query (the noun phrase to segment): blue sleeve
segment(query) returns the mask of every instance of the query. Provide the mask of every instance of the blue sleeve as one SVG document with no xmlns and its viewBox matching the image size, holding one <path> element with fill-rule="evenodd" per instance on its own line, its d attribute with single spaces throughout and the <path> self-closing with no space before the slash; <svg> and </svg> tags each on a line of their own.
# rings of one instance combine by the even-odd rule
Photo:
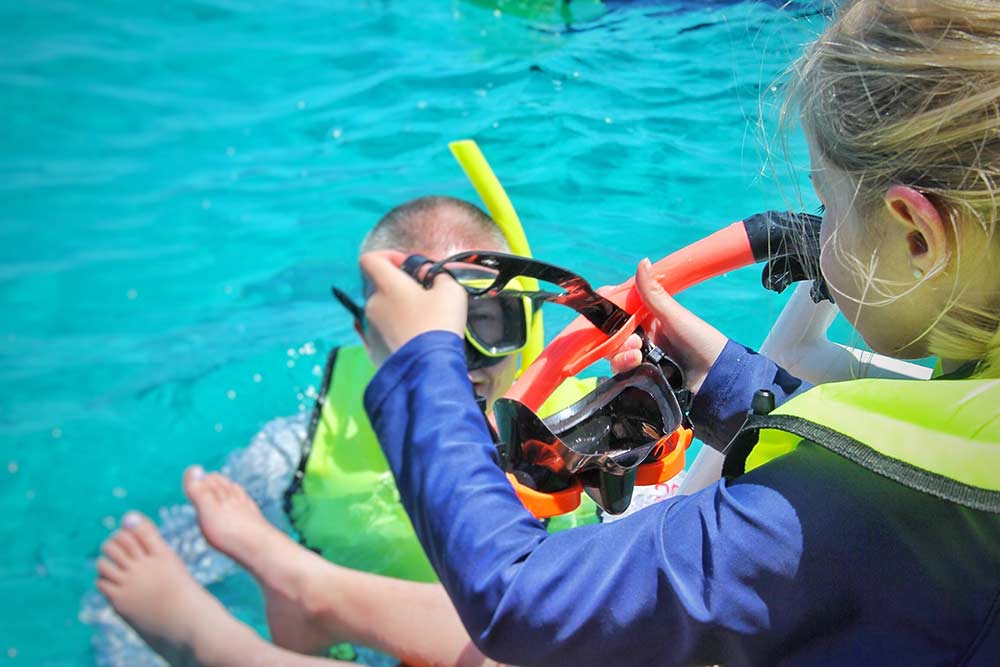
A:
<svg viewBox="0 0 1000 667">
<path fill-rule="evenodd" d="M 365 404 L 419 539 L 475 643 L 494 660 L 521 665 L 715 664 L 738 642 L 769 631 L 774 609 L 794 615 L 802 597 L 794 577 L 803 547 L 797 513 L 779 492 L 764 485 L 719 483 L 691 496 L 670 499 L 612 524 L 587 526 L 551 535 L 525 510 L 501 470 L 484 420 L 467 379 L 461 339 L 448 332 L 429 332 L 410 341 L 385 363 L 366 390 Z"/>
<path fill-rule="evenodd" d="M 704 443 L 720 451 L 730 442 L 744 422 L 754 394 L 758 389 L 766 389 L 774 394 L 777 407 L 792 397 L 812 387 L 810 383 L 793 376 L 768 358 L 729 339 L 721 355 L 713 365 L 692 403 L 689 414 L 696 436 Z"/>
</svg>

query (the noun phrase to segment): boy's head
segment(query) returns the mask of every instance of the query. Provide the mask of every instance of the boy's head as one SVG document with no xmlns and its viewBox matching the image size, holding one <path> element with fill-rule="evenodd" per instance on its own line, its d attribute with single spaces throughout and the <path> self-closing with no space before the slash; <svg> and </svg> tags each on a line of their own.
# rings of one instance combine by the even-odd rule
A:
<svg viewBox="0 0 1000 667">
<path fill-rule="evenodd" d="M 463 200 L 445 196 L 428 196 L 409 201 L 394 208 L 382 217 L 366 236 L 361 246 L 361 253 L 380 250 L 393 250 L 409 254 L 419 254 L 435 260 L 468 250 L 480 250 L 510 252 L 509 247 L 501 230 L 489 216 L 476 206 Z M 477 395 L 486 397 L 489 406 L 505 393 L 513 382 L 516 373 L 518 353 L 500 358 L 499 362 L 470 370 L 468 374 Z"/>
</svg>

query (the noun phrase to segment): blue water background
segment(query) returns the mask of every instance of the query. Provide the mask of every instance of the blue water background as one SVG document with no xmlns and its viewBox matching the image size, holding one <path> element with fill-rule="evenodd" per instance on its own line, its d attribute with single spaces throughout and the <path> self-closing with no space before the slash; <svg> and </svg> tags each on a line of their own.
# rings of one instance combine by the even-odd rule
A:
<svg viewBox="0 0 1000 667">
<path fill-rule="evenodd" d="M 780 146 L 760 143 L 760 110 L 773 104 L 772 82 L 825 23 L 807 7 L 776 8 L 774 3 L 617 3 L 609 9 L 578 3 L 581 21 L 543 12 L 524 18 L 469 2 L 189 0 L 167 3 L 46 1 L 0 4 L 0 343 L 0 665 L 91 665 L 90 631 L 77 620 L 81 598 L 92 585 L 98 546 L 129 507 L 149 512 L 182 500 L 178 477 L 192 461 L 213 468 L 271 417 L 309 409 L 326 350 L 353 337 L 349 320 L 328 295 L 331 282 L 357 290 L 356 249 L 364 233 L 389 206 L 431 192 L 475 198 L 445 143 L 466 136 L 478 140 L 518 207 L 536 255 L 574 269 L 598 284 L 621 282 L 643 256 L 657 258 L 753 211 L 817 205 L 811 192 L 797 197 L 805 175 L 782 179 L 765 166 L 784 159 Z M 760 289 L 757 269 L 745 269 L 691 290 L 681 300 L 730 335 L 759 345 L 784 300 Z M 794 164 L 807 163 L 801 136 L 793 132 L 788 143 Z M 550 336 L 569 315 L 549 312 Z"/>
</svg>

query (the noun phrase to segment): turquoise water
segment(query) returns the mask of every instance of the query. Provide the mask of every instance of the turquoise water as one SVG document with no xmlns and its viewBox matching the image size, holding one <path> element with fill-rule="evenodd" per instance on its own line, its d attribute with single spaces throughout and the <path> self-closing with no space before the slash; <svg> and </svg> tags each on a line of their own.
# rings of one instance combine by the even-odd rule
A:
<svg viewBox="0 0 1000 667">
<path fill-rule="evenodd" d="M 192 461 L 215 467 L 271 417 L 308 409 L 325 350 L 352 337 L 349 319 L 328 296 L 331 282 L 357 289 L 355 250 L 367 228 L 391 205 L 428 193 L 475 197 L 445 146 L 453 138 L 478 140 L 520 210 L 536 255 L 574 269 L 598 284 L 621 282 L 645 254 L 656 258 L 752 211 L 799 205 L 793 180 L 780 184 L 764 165 L 770 151 L 759 142 L 760 99 L 771 100 L 770 84 L 825 20 L 801 8 L 780 10 L 768 3 L 644 3 L 607 9 L 579 4 L 582 20 L 556 14 L 522 18 L 473 3 L 185 0 L 154 7 L 132 1 L 4 3 L 0 8 L 0 92 L 4 110 L 0 138 L 0 521 L 0 664 L 93 665 L 88 628 L 77 621 L 81 598 L 92 585 L 97 547 L 129 507 L 149 512 L 180 501 L 179 474 Z M 755 268 L 692 289 L 682 301 L 732 336 L 759 345 L 783 300 L 760 289 Z M 791 135 L 792 161 L 806 162 L 801 137 Z M 248 596 L 245 615 L 260 626 L 256 597 Z M 550 324 L 569 320 L 552 311 Z"/>
</svg>

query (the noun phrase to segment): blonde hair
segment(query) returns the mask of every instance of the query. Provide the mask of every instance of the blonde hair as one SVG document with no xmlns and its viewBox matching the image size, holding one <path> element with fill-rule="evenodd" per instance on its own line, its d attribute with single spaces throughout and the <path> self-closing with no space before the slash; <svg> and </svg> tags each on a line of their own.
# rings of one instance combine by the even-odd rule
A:
<svg viewBox="0 0 1000 667">
<path fill-rule="evenodd" d="M 883 205 L 883 195 L 892 184 L 909 185 L 926 195 L 950 225 L 953 240 L 961 225 L 978 224 L 991 242 L 996 244 L 1000 197 L 1000 1 L 995 0 L 856 0 L 846 3 L 835 20 L 795 66 L 797 76 L 788 99 L 797 103 L 814 148 L 858 184 L 856 205 L 868 213 Z M 944 358 L 982 360 L 981 367 L 1000 372 L 1000 293 L 989 308 L 965 305 L 957 294 L 927 337 L 929 352 Z M 961 261 L 957 253 L 950 261 Z"/>
</svg>

